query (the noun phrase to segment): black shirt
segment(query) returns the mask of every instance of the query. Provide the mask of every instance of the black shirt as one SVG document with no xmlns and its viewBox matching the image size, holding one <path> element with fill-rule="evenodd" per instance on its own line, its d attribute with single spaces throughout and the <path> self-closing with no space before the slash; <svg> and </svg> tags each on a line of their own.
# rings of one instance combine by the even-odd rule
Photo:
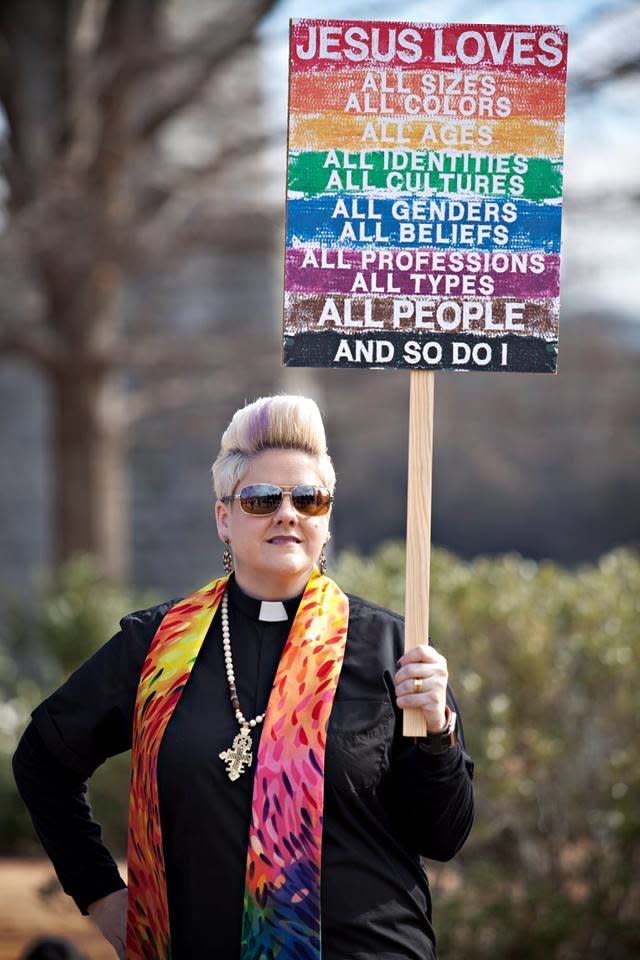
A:
<svg viewBox="0 0 640 960">
<path fill-rule="evenodd" d="M 322 960 L 429 960 L 436 955 L 428 882 L 420 856 L 448 861 L 461 848 L 473 824 L 473 762 L 466 752 L 458 707 L 449 688 L 446 701 L 458 713 L 458 745 L 438 757 L 425 753 L 418 742 L 402 736 L 402 711 L 395 706 L 392 678 L 403 649 L 403 618 L 350 594 L 347 643 L 327 736 L 321 882 Z M 219 753 L 230 746 L 239 728 L 229 701 L 218 610 L 162 740 L 158 760 L 158 779 L 172 941 L 173 960 L 205 960 L 214 942 L 216 960 L 238 960 L 253 778 L 261 727 L 253 728 L 254 763 L 237 781 L 230 781 Z M 84 914 L 89 903 L 124 885 L 85 798 L 87 778 L 106 758 L 130 748 L 134 705 L 140 671 L 152 637 L 174 600 L 122 618 L 120 631 L 34 711 L 13 759 L 17 784 L 61 883 Z M 259 621 L 260 602 L 245 594 L 231 576 L 229 587 L 229 612 L 232 655 L 241 708 L 247 720 L 265 711 L 276 670 L 300 597 L 285 601 L 288 621 Z"/>
</svg>

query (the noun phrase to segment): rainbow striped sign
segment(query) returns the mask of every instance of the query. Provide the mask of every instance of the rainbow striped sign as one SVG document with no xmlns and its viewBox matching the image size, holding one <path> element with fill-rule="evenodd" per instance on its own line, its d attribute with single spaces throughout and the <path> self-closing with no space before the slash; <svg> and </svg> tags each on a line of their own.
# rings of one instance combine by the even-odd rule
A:
<svg viewBox="0 0 640 960">
<path fill-rule="evenodd" d="M 355 367 L 546 372 L 557 371 L 564 117 L 567 37 L 563 27 L 321 20 L 298 19 L 290 22 L 288 169 L 283 362 L 289 366 Z"/>
</svg>

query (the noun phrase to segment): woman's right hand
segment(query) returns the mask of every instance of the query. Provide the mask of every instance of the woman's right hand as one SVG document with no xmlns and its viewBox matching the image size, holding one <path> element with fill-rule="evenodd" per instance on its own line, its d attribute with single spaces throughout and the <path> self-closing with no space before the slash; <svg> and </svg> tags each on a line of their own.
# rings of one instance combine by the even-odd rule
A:
<svg viewBox="0 0 640 960">
<path fill-rule="evenodd" d="M 95 901 L 87 907 L 88 912 L 91 919 L 101 932 L 105 938 L 114 948 L 120 960 L 126 960 L 126 939 L 127 917 L 128 889 L 124 888 L 115 891 L 100 899 Z"/>
</svg>

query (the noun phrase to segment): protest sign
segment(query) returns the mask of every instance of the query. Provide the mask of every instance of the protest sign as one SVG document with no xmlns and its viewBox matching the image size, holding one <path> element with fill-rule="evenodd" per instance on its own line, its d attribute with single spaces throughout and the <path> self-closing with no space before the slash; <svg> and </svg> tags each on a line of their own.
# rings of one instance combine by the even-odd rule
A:
<svg viewBox="0 0 640 960">
<path fill-rule="evenodd" d="M 283 338 L 283 363 L 295 367 L 402 368 L 411 370 L 405 643 L 407 650 L 425 642 L 428 632 L 434 370 L 556 373 L 558 352 L 560 248 L 567 37 L 563 27 L 538 25 L 438 24 L 292 19 L 290 43 L 287 206 Z M 404 734 L 424 734 L 424 718 L 419 710 L 404 710 Z"/>
<path fill-rule="evenodd" d="M 408 369 L 553 372 L 557 369 L 563 133 L 566 67 L 566 34 L 561 27 L 297 20 L 291 22 L 284 337 L 284 364 L 291 366 L 402 367 Z"/>
</svg>

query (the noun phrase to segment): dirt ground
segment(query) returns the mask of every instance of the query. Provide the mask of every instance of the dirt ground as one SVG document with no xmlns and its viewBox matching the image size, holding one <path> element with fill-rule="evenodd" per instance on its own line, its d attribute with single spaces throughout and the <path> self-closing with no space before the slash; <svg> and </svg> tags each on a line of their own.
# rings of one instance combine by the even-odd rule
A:
<svg viewBox="0 0 640 960">
<path fill-rule="evenodd" d="M 114 960 L 116 954 L 87 917 L 82 916 L 73 901 L 62 891 L 48 860 L 0 859 L 0 960 L 19 960 L 28 944 L 38 937 L 48 934 L 67 938 L 90 960 Z M 121 875 L 125 876 L 124 864 L 120 864 Z"/>
<path fill-rule="evenodd" d="M 88 918 L 81 915 L 73 901 L 62 890 L 48 859 L 22 859 L 0 858 L 0 960 L 20 960 L 28 944 L 44 934 L 67 938 L 82 952 L 87 960 L 114 960 L 117 955 Z M 450 872 L 445 869 L 439 872 L 438 890 L 458 891 L 460 880 L 455 871 Z M 126 863 L 118 862 L 120 873 L 126 880 Z"/>
</svg>

